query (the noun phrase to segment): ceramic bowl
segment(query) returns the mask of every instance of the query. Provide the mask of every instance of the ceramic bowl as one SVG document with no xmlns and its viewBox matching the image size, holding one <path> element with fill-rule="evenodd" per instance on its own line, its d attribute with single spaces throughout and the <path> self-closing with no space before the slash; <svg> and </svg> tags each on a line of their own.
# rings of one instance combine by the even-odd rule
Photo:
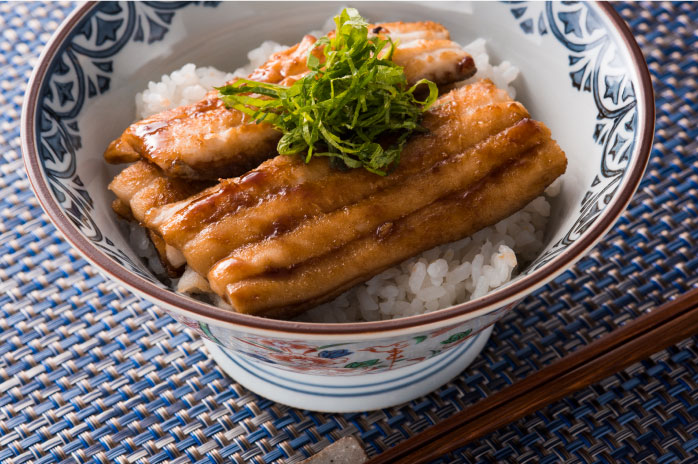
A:
<svg viewBox="0 0 698 464">
<path fill-rule="evenodd" d="M 135 93 L 160 76 L 189 62 L 231 70 L 246 62 L 246 52 L 267 39 L 292 45 L 306 31 L 319 28 L 343 6 L 339 3 L 109 2 L 80 5 L 58 30 L 44 50 L 30 82 L 23 113 L 23 148 L 28 175 L 42 206 L 63 235 L 102 272 L 163 309 L 206 339 L 210 353 L 236 380 L 252 390 L 280 402 L 310 409 L 336 411 L 364 410 L 392 405 L 424 394 L 456 376 L 481 350 L 496 320 L 522 298 L 571 266 L 611 227 L 627 205 L 640 180 L 648 159 L 653 134 L 654 106 L 651 83 L 644 59 L 625 24 L 608 4 L 568 3 L 365 2 L 359 5 L 362 15 L 374 21 L 399 20 L 433 20 L 445 24 L 455 41 L 467 43 L 478 37 L 486 38 L 492 62 L 509 60 L 522 70 L 515 84 L 517 95 L 535 118 L 545 122 L 570 158 L 561 194 L 554 201 L 543 253 L 511 283 L 479 299 L 428 314 L 383 322 L 339 324 L 315 324 L 263 319 L 230 312 L 188 298 L 163 286 L 135 254 L 110 207 L 112 197 L 105 187 L 117 171 L 102 160 L 103 149 L 133 120 Z"/>
</svg>

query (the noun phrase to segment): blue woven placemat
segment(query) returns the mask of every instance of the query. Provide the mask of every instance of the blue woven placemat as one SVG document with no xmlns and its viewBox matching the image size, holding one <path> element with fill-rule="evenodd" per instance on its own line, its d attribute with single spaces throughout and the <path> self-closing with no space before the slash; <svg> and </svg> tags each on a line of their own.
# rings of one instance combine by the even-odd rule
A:
<svg viewBox="0 0 698 464">
<path fill-rule="evenodd" d="M 646 56 L 654 79 L 658 112 L 655 145 L 647 175 L 629 210 L 600 245 L 576 266 L 513 310 L 498 325 L 482 356 L 456 380 L 427 396 L 400 407 L 370 413 L 338 415 L 314 413 L 281 406 L 252 394 L 227 377 L 208 358 L 199 339 L 156 308 L 96 273 L 58 234 L 42 212 L 29 187 L 21 161 L 19 135 L 20 110 L 26 83 L 43 45 L 74 5 L 68 4 L 0 3 L 0 256 L 0 463 L 207 462 L 296 463 L 343 436 L 352 435 L 362 440 L 368 453 L 374 455 L 536 370 L 658 304 L 698 284 L 698 58 L 697 46 L 698 5 L 689 3 L 615 4 L 617 9 L 630 24 Z M 698 462 L 698 337 L 680 344 L 439 460 L 443 463 L 502 462 L 665 463 Z"/>
</svg>

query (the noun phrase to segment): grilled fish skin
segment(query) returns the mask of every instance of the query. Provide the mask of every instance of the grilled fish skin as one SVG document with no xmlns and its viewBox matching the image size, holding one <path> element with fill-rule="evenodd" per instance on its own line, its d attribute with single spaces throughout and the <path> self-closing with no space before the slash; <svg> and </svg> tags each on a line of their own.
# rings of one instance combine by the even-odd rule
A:
<svg viewBox="0 0 698 464">
<path fill-rule="evenodd" d="M 240 174 L 256 166 L 263 160 L 275 155 L 280 134 L 268 124 L 251 124 L 251 118 L 240 111 L 227 109 L 218 94 L 217 90 L 208 93 L 204 99 L 196 103 L 175 108 L 157 114 L 129 126 L 119 138 L 110 143 L 104 155 L 107 162 L 116 164 L 136 161 L 142 157 L 157 165 L 169 176 L 196 179 L 214 179 Z M 290 85 L 307 72 L 305 61 L 316 40 L 313 36 L 306 35 L 301 42 L 286 50 L 273 54 L 270 59 L 251 74 L 250 78 L 262 82 L 279 83 Z"/>
<path fill-rule="evenodd" d="M 438 163 L 421 173 L 414 175 L 408 182 L 394 185 L 368 196 L 352 205 L 310 218 L 288 233 L 272 236 L 260 241 L 249 243 L 235 250 L 226 259 L 226 279 L 233 281 L 239 280 L 274 269 L 284 269 L 333 251 L 338 247 L 371 233 L 381 234 L 386 233 L 385 224 L 410 214 L 416 210 L 427 206 L 445 196 L 462 190 L 480 181 L 491 172 L 513 162 L 525 153 L 544 142 L 550 137 L 548 129 L 540 123 L 529 119 L 523 119 L 509 128 L 481 142 L 459 154 Z"/>
<path fill-rule="evenodd" d="M 148 212 L 153 208 L 176 202 L 189 197 L 211 184 L 207 182 L 194 182 L 168 177 L 156 166 L 145 161 L 138 161 L 126 168 L 114 178 L 108 187 L 117 197 L 114 209 L 120 216 L 129 218 L 129 216 L 142 224 Z"/>
<path fill-rule="evenodd" d="M 398 46 L 393 56 L 393 61 L 403 67 L 408 83 L 415 83 L 422 78 L 430 80 L 442 86 L 471 77 L 475 72 L 475 64 L 473 58 L 462 50 L 458 45 L 449 40 L 429 40 L 421 39 Z"/>
<path fill-rule="evenodd" d="M 474 59 L 456 43 L 450 40 L 450 35 L 447 29 L 441 24 L 429 21 L 423 22 L 399 22 L 381 23 L 371 27 L 371 32 L 383 38 L 389 37 L 398 44 L 392 58 L 395 63 L 403 67 L 409 86 L 424 78 L 433 81 L 439 86 L 443 86 L 466 79 L 475 74 L 476 70 Z"/>
<path fill-rule="evenodd" d="M 115 177 L 108 187 L 117 197 L 112 204 L 112 208 L 117 214 L 125 219 L 143 224 L 147 213 L 150 209 L 185 199 L 205 188 L 210 183 L 198 181 L 189 181 L 169 178 L 156 166 L 145 161 L 137 161 L 126 168 Z M 161 237 L 149 230 L 148 235 L 156 250 L 163 266 L 170 277 L 176 277 L 180 275 L 184 267 L 185 261 L 178 250 L 167 245 Z"/>
<path fill-rule="evenodd" d="M 543 123 L 531 120 L 526 109 L 486 79 L 442 95 L 424 117 L 425 134 L 416 135 L 407 143 L 396 171 L 383 178 L 359 169 L 341 173 L 330 168 L 326 158 L 314 159 L 307 165 L 298 157 L 277 156 L 241 178 L 226 180 L 186 200 L 150 209 L 142 223 L 162 236 L 166 243 L 182 251 L 190 267 L 208 278 L 212 288 L 240 312 L 273 317 L 287 317 L 332 297 L 388 267 L 433 246 L 462 238 L 513 213 L 538 195 L 565 170 L 566 158 Z"/>
<path fill-rule="evenodd" d="M 517 211 L 542 193 L 546 186 L 565 171 L 566 160 L 559 146 L 551 140 L 531 150 L 520 159 L 503 169 L 497 170 L 485 179 L 470 188 L 444 198 L 408 216 L 390 223 L 386 234 L 371 234 L 350 243 L 336 251 L 308 261 L 290 269 L 279 270 L 237 281 L 227 279 L 227 260 L 222 261 L 213 268 L 208 276 L 212 289 L 226 298 L 237 311 L 260 316 L 279 318 L 291 318 L 316 305 L 332 299 L 353 286 L 420 252 L 441 244 L 457 240 L 493 224 Z"/>
<path fill-rule="evenodd" d="M 172 246 L 182 251 L 190 266 L 204 276 L 217 261 L 229 256 L 236 249 L 272 236 L 279 236 L 297 227 L 307 219 L 329 213 L 361 201 L 382 190 L 402 184 L 453 156 L 460 154 L 484 140 L 527 118 L 528 114 L 523 106 L 511 100 L 505 91 L 498 89 L 490 81 L 482 81 L 441 97 L 425 115 L 422 124 L 428 131 L 426 135 L 415 136 L 406 146 L 397 169 L 385 178 L 360 169 L 343 172 L 331 169 L 325 158 L 314 159 L 307 164 L 298 156 L 279 156 L 262 164 L 255 170 L 240 178 L 225 180 L 193 197 L 178 203 L 152 209 L 143 222 L 145 226 L 154 229 Z"/>
<path fill-rule="evenodd" d="M 216 91 L 212 91 L 200 102 L 168 110 L 135 123 L 128 127 L 120 137 L 110 143 L 104 155 L 108 163 L 125 163 L 144 158 L 159 166 L 168 176 L 185 178 L 214 180 L 239 175 L 257 166 L 264 160 L 276 156 L 276 146 L 281 134 L 268 124 L 250 124 L 250 117 L 238 111 L 226 108 Z M 395 37 L 401 41 L 393 56 L 393 61 L 404 67 L 408 83 L 412 84 L 423 77 L 442 85 L 468 78 L 476 72 L 473 58 L 449 40 L 448 30 L 434 22 L 408 23 L 397 22 L 373 26 L 377 35 Z M 322 59 L 320 48 L 312 49 L 316 39 L 307 34 L 300 43 L 284 51 L 272 55 L 268 61 L 249 76 L 251 80 L 290 85 L 307 73 L 306 58 L 310 51 Z"/>
<path fill-rule="evenodd" d="M 369 26 L 369 31 L 371 35 L 385 36 L 389 36 L 395 41 L 399 41 L 405 43 L 417 40 L 450 40 L 450 33 L 442 24 L 431 21 L 405 22 L 400 21 L 398 22 L 384 22 Z"/>
</svg>

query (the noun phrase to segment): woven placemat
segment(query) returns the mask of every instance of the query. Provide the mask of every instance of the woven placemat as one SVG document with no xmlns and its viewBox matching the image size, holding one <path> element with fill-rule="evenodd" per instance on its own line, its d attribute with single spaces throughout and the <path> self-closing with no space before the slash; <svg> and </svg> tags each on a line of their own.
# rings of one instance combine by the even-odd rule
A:
<svg viewBox="0 0 698 464">
<path fill-rule="evenodd" d="M 630 24 L 648 60 L 654 80 L 658 110 L 655 146 L 647 175 L 630 208 L 607 237 L 586 259 L 518 306 L 499 323 L 482 355 L 458 379 L 427 396 L 400 407 L 369 413 L 334 415 L 303 411 L 276 404 L 247 391 L 221 372 L 207 356 L 200 339 L 156 308 L 98 274 L 58 234 L 42 212 L 29 187 L 21 161 L 19 135 L 20 108 L 27 81 L 43 45 L 74 5 L 68 4 L 0 3 L 0 225 L 0 463 L 165 462 L 296 463 L 341 437 L 353 434 L 362 441 L 369 454 L 376 454 L 544 366 L 698 283 L 698 56 L 697 47 L 698 5 L 689 3 L 615 4 L 617 9 Z M 680 344 L 439 460 L 444 463 L 494 462 L 659 462 L 698 462 L 698 337 Z"/>
</svg>

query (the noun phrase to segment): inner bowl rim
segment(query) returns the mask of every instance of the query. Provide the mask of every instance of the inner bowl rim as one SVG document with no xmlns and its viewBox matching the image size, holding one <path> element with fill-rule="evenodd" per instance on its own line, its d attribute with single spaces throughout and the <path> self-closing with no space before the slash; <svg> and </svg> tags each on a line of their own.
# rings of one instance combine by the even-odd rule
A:
<svg viewBox="0 0 698 464">
<path fill-rule="evenodd" d="M 49 65 L 75 27 L 97 4 L 92 2 L 77 7 L 61 25 L 46 45 L 30 78 L 23 106 L 21 124 L 21 139 L 24 162 L 30 183 L 43 209 L 68 242 L 103 273 L 142 296 L 147 296 L 151 301 L 160 302 L 196 317 L 204 317 L 221 323 L 261 330 L 295 334 L 324 335 L 350 335 L 396 331 L 441 323 L 487 309 L 493 310 L 522 297 L 553 279 L 571 266 L 602 238 L 625 210 L 640 183 L 649 159 L 654 134 L 655 114 L 654 97 L 650 74 L 644 57 L 628 26 L 609 3 L 599 2 L 592 5 L 608 18 L 619 34 L 629 54 L 639 80 L 638 104 L 644 115 L 638 122 L 638 136 L 633 153 L 618 190 L 611 201 L 594 223 L 582 236 L 552 260 L 530 274 L 480 298 L 429 313 L 384 321 L 345 323 L 313 323 L 270 319 L 237 313 L 200 302 L 157 286 L 120 266 L 86 239 L 64 214 L 52 195 L 43 173 L 37 150 L 36 116 L 41 88 L 48 71 Z"/>
</svg>

